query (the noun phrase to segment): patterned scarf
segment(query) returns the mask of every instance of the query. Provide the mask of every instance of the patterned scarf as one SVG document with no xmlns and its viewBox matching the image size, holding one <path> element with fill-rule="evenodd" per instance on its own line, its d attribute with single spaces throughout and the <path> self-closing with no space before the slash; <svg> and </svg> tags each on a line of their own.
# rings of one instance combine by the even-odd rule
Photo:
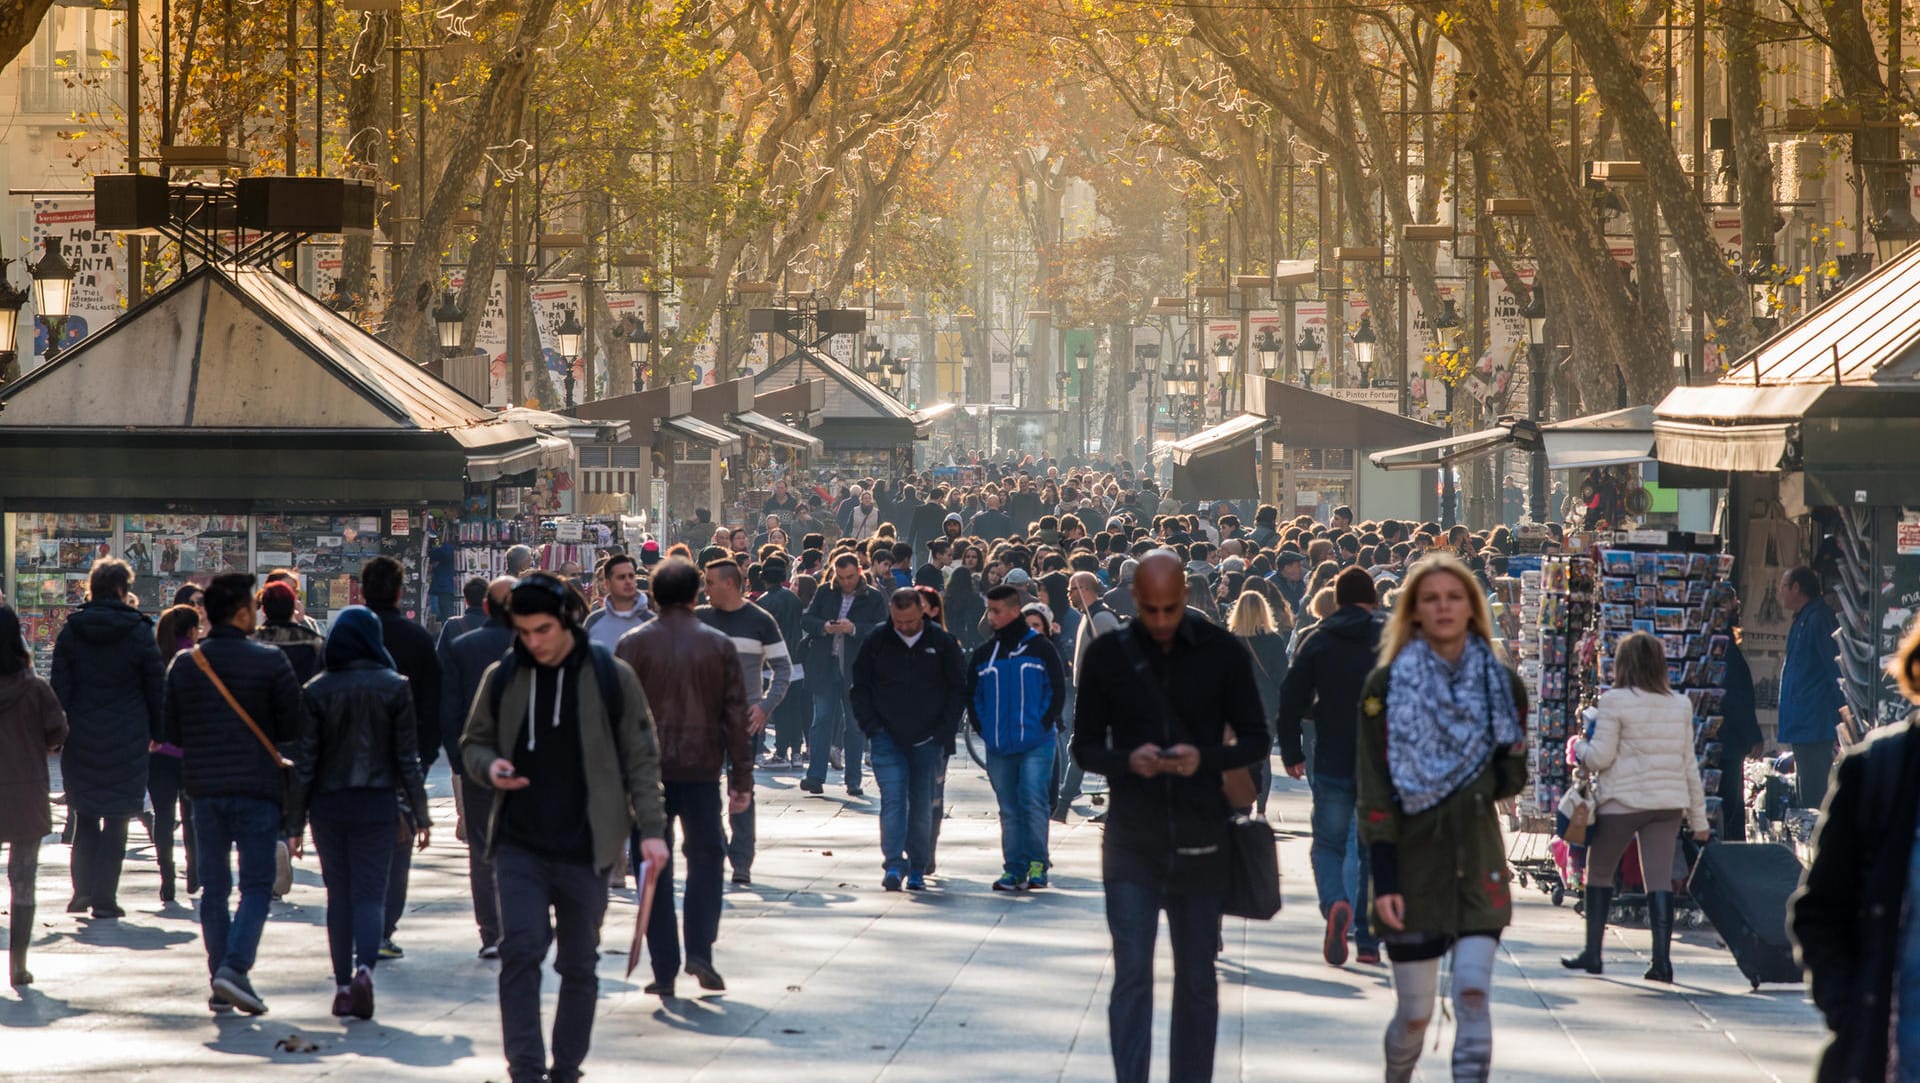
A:
<svg viewBox="0 0 1920 1083">
<path fill-rule="evenodd" d="M 1514 744 L 1523 738 L 1508 672 L 1484 640 L 1472 635 L 1458 664 L 1450 665 L 1418 638 L 1402 649 L 1391 663 L 1391 679 L 1387 702 L 1388 768 L 1403 811 L 1411 815 L 1434 807 L 1477 775 L 1489 762 L 1496 744 Z"/>
</svg>

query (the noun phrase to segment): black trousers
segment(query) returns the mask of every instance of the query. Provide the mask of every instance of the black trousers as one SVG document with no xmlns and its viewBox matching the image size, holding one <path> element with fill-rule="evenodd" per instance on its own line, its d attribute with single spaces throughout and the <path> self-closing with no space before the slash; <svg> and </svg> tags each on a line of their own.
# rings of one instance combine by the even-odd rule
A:
<svg viewBox="0 0 1920 1083">
<path fill-rule="evenodd" d="M 457 779 L 462 792 L 463 813 L 466 825 L 469 881 L 475 917 L 482 946 L 497 945 L 501 937 L 500 917 L 495 884 L 493 861 L 487 856 L 486 840 L 491 818 L 494 791 L 491 786 L 473 781 L 460 774 Z"/>
<path fill-rule="evenodd" d="M 182 762 L 180 758 L 155 753 L 149 757 L 148 795 L 153 809 L 151 838 L 164 885 L 171 885 L 175 873 L 174 838 L 176 827 L 181 828 L 190 893 L 197 884 L 195 854 L 197 849 L 191 814 L 191 804 L 182 787 Z"/>
<path fill-rule="evenodd" d="M 590 865 L 558 860 L 507 845 L 496 846 L 494 863 L 502 928 L 498 990 L 504 1048 L 512 1083 L 576 1081 L 590 1044 L 598 984 L 596 970 L 602 922 L 608 903 L 608 876 Z M 549 1074 L 540 1016 L 542 961 L 556 943 L 554 969 L 560 980 L 552 1032 L 552 1062 Z"/>
<path fill-rule="evenodd" d="M 74 896 L 83 900 L 90 900 L 95 910 L 115 905 L 126 848 L 128 817 L 103 817 L 78 809 L 71 812 L 74 828 L 70 868 Z"/>
</svg>

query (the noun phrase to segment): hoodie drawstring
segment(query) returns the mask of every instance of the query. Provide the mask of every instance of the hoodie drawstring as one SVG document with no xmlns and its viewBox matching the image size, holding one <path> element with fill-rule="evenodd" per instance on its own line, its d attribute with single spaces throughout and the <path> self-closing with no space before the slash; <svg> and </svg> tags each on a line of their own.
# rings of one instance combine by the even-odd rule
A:
<svg viewBox="0 0 1920 1083">
<path fill-rule="evenodd" d="M 537 749 L 537 727 L 536 712 L 538 677 L 537 671 L 530 691 L 527 720 L 529 753 Z M 555 698 L 551 723 L 552 728 L 558 729 L 561 719 L 561 706 L 564 693 L 564 671 L 556 671 L 556 681 Z"/>
</svg>

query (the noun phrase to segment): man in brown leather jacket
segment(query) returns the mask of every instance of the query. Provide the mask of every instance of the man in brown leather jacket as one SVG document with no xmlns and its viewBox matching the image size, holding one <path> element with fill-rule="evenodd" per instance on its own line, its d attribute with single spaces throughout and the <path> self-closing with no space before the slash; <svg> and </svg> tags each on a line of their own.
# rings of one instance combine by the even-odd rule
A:
<svg viewBox="0 0 1920 1083">
<path fill-rule="evenodd" d="M 752 795 L 753 780 L 746 689 L 737 650 L 729 637 L 701 623 L 693 612 L 702 576 L 691 563 L 677 559 L 662 562 L 652 574 L 651 593 L 659 617 L 622 637 L 615 654 L 636 671 L 658 724 L 667 817 L 667 845 L 671 849 L 676 818 L 685 834 L 682 851 L 687 861 L 684 926 L 686 971 L 707 991 L 726 988 L 711 959 L 720 919 L 724 866 L 723 810 L 718 781 L 724 767 L 728 775 L 728 811 L 743 812 Z M 682 955 L 672 902 L 672 868 L 670 857 L 658 884 L 646 936 L 655 979 L 644 991 L 671 998 Z"/>
</svg>

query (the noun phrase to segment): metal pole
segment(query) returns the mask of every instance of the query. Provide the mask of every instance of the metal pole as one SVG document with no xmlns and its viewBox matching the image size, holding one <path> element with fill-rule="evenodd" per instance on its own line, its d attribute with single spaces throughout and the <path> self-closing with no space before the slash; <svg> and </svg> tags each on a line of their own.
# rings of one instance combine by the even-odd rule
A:
<svg viewBox="0 0 1920 1083">
<path fill-rule="evenodd" d="M 523 265 L 525 247 L 520 202 L 520 182 L 514 181 L 510 193 L 510 233 L 511 257 L 508 263 L 507 314 L 507 360 L 510 403 L 521 406 L 525 400 L 523 306 L 525 302 L 525 275 Z"/>
<path fill-rule="evenodd" d="M 1548 511 L 1548 470 L 1544 448 L 1536 448 L 1530 454 L 1530 476 L 1529 513 L 1535 524 L 1546 522 Z M 1530 343 L 1528 351 L 1529 369 L 1529 417 L 1537 424 L 1544 419 L 1546 353 L 1548 346 L 1544 343 Z"/>
<path fill-rule="evenodd" d="M 125 21 L 126 39 L 122 55 L 126 78 L 127 142 L 127 172 L 139 174 L 141 140 L 140 61 L 139 37 L 141 23 L 140 0 L 127 0 Z M 142 237 L 128 234 L 125 238 L 127 274 L 125 278 L 129 308 L 138 305 L 144 297 Z"/>
</svg>

